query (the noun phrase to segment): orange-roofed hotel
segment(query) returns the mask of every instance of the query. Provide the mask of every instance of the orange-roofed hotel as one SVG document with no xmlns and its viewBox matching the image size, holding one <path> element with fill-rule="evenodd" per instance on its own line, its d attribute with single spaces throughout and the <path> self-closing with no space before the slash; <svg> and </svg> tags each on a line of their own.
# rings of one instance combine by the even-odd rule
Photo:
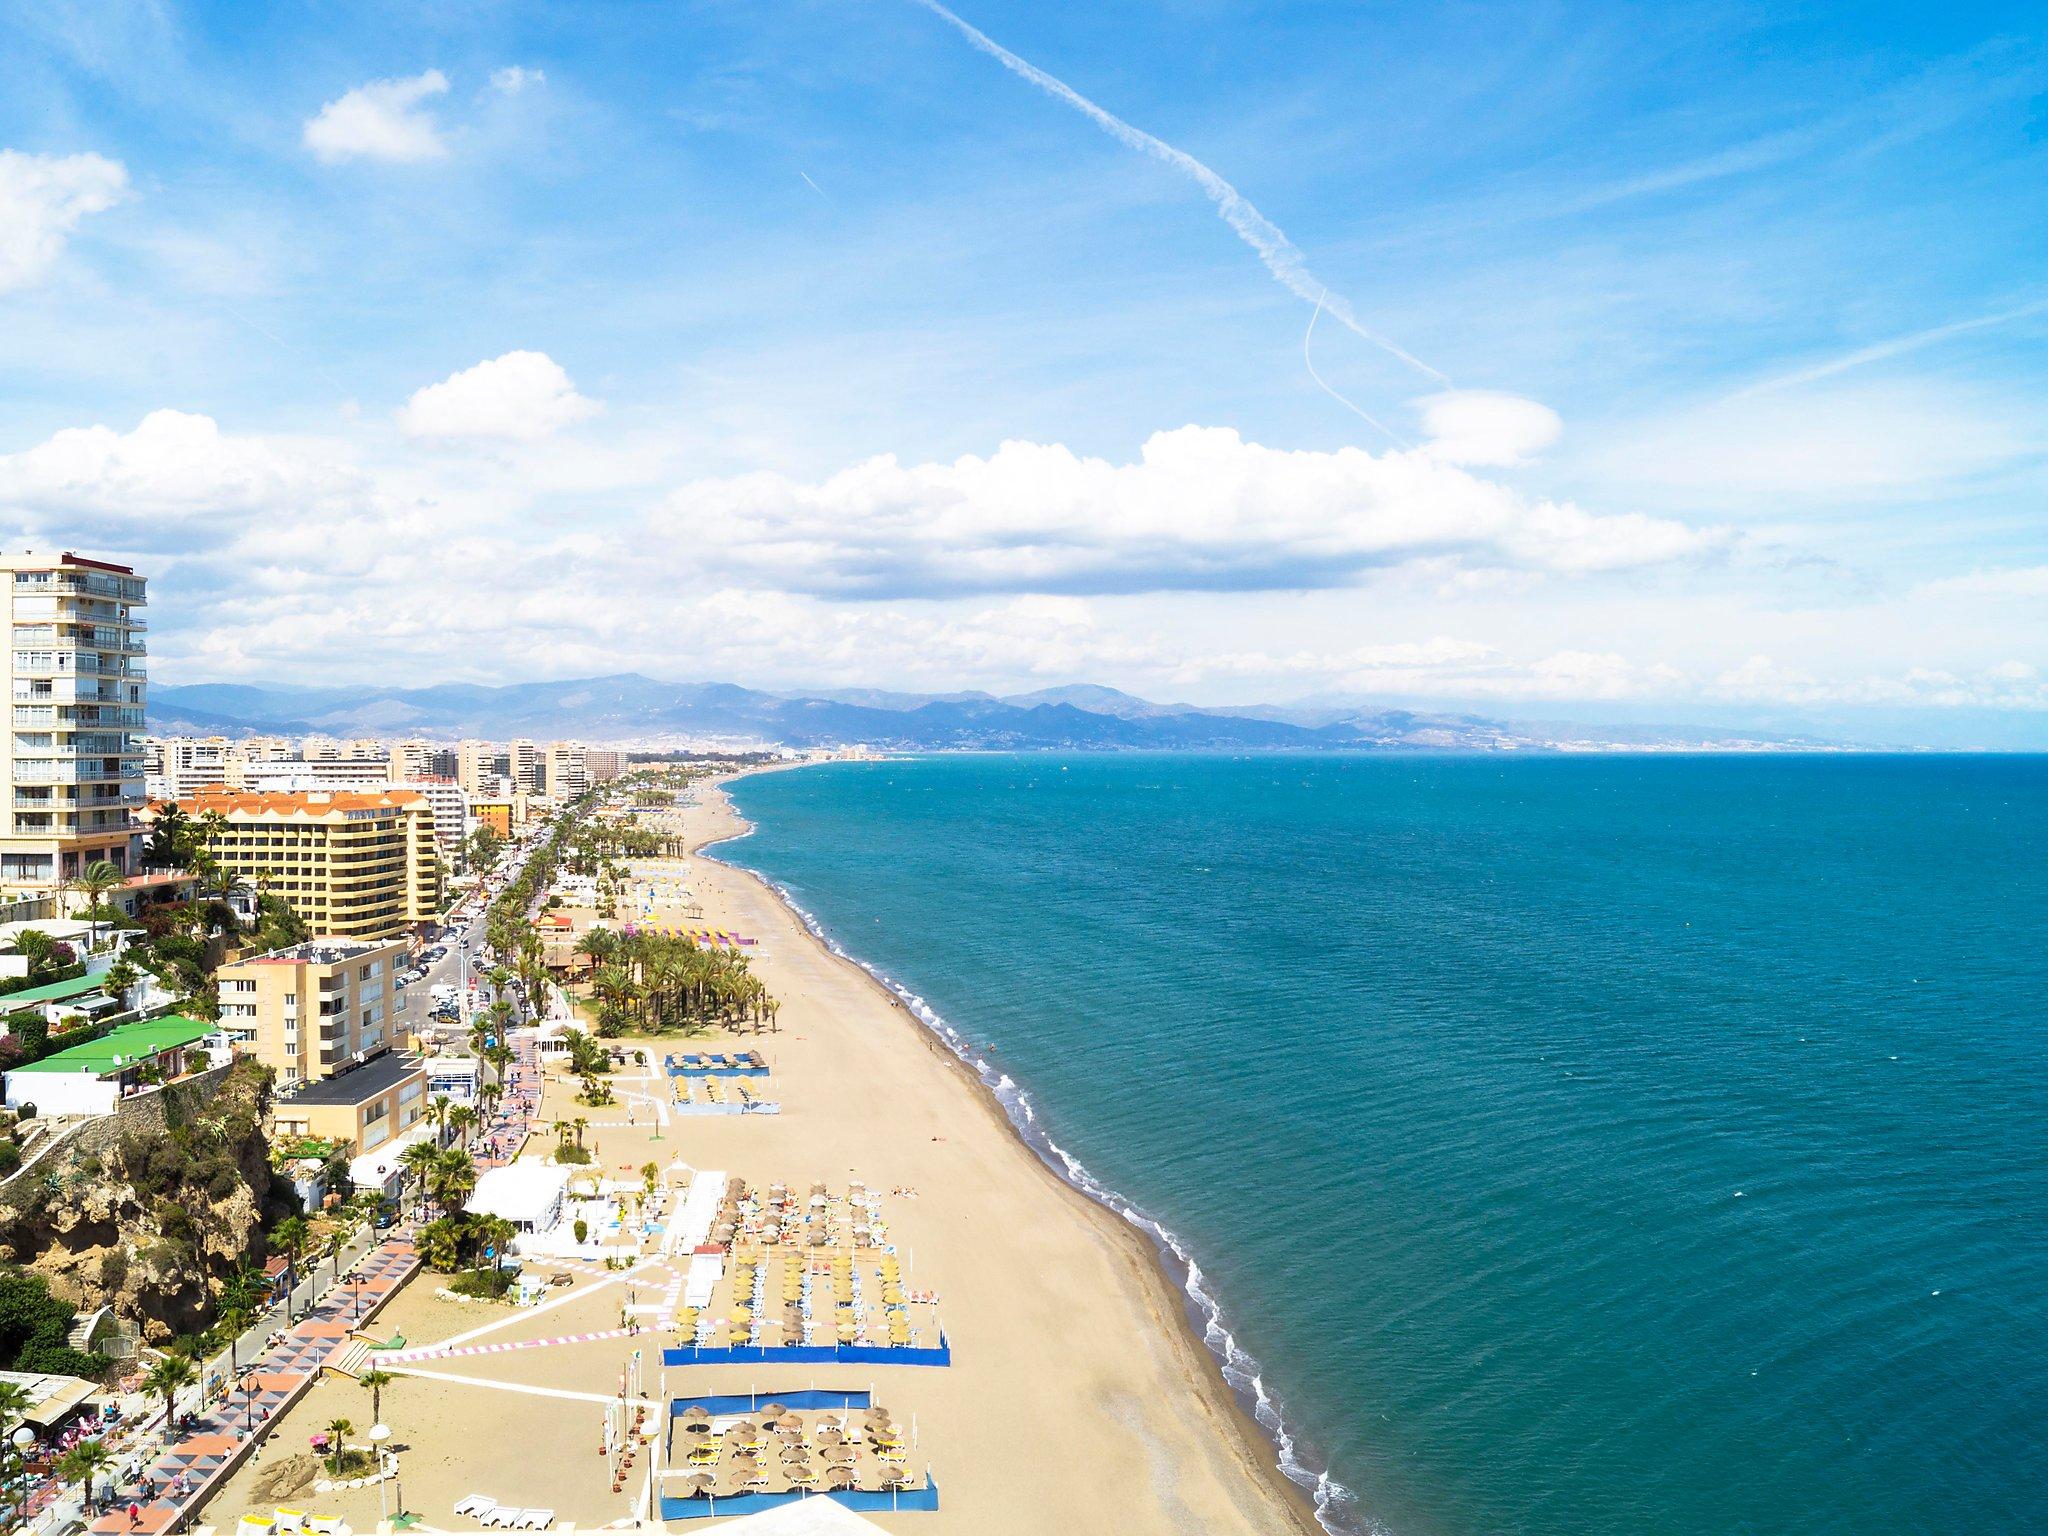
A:
<svg viewBox="0 0 2048 1536">
<path fill-rule="evenodd" d="M 217 814 L 223 821 L 205 841 L 210 855 L 250 886 L 285 900 L 316 935 L 365 940 L 394 937 L 435 916 L 441 894 L 432 805 L 424 794 L 407 790 L 362 791 L 241 792 L 209 787 L 178 799 L 179 808 L 195 822 Z"/>
</svg>

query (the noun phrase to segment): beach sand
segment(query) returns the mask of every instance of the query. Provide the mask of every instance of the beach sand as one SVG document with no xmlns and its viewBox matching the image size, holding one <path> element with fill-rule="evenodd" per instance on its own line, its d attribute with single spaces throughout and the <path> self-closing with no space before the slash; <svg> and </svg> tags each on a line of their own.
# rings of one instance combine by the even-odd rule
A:
<svg viewBox="0 0 2048 1536">
<path fill-rule="evenodd" d="M 628 1128 L 620 1110 L 572 1106 L 573 1082 L 551 1076 L 538 1123 L 584 1115 L 599 1167 L 622 1178 L 650 1159 L 771 1182 L 915 1190 L 884 1205 L 913 1288 L 935 1290 L 955 1361 L 950 1367 L 696 1367 L 665 1372 L 669 1395 L 828 1388 L 869 1390 L 917 1432 L 913 1466 L 928 1464 L 942 1494 L 938 1513 L 875 1516 L 888 1530 L 982 1536 L 1315 1532 L 1307 1500 L 1276 1471 L 1272 1449 L 1229 1394 L 1143 1235 L 1065 1184 L 1017 1137 L 986 1089 L 869 975 L 823 947 L 768 887 L 747 873 L 694 856 L 687 869 L 704 917 L 687 921 L 759 937 L 754 967 L 781 1003 L 779 1031 L 738 1037 L 768 1056 L 774 1075 L 761 1085 L 781 1114 L 672 1119 L 657 1142 L 643 1107 Z M 600 1404 L 531 1390 L 605 1394 L 634 1346 L 644 1349 L 654 1391 L 661 1336 L 650 1334 L 439 1361 L 385 1391 L 385 1416 L 403 1445 L 407 1505 L 436 1526 L 463 1528 L 449 1506 L 468 1492 L 546 1508 L 586 1529 L 628 1516 L 645 1466 L 615 1495 L 597 1451 Z M 625 1283 L 586 1274 L 540 1317 L 436 1300 L 432 1276 L 415 1280 L 369 1331 L 422 1344 L 503 1320 L 488 1341 L 535 1339 L 617 1328 Z M 367 1393 L 351 1381 L 320 1383 L 281 1427 L 263 1461 L 241 1470 L 205 1514 L 224 1526 L 255 1501 L 255 1478 L 339 1411 L 368 1427 Z M 679 814 L 692 848 L 743 830 L 723 793 L 703 788 L 700 803 Z M 306 1499 L 366 1530 L 377 1521 L 375 1488 Z M 634 1281 L 643 1302 L 664 1287 L 651 1270 Z M 509 1391 L 445 1380 L 455 1374 L 529 1390 Z M 628 1095 L 652 1089 L 629 1070 L 618 1084 Z M 675 1038 L 653 1043 L 651 1059 L 683 1047 Z M 553 1144 L 543 1129 L 528 1148 L 539 1156 Z"/>
</svg>

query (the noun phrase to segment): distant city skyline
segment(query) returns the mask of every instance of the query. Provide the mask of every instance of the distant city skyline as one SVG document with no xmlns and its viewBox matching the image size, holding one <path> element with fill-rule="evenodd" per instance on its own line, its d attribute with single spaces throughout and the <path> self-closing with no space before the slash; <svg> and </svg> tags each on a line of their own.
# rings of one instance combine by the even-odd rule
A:
<svg viewBox="0 0 2048 1536">
<path fill-rule="evenodd" d="M 1348 697 L 1570 718 L 1859 720 L 1883 740 L 2048 745 L 2047 187 L 2038 124 L 2048 40 L 2039 9 L 1979 4 L 1911 18 L 1850 6 L 1792 18 L 1733 6 L 1370 11 L 1150 3 L 1073 8 L 838 1 L 773 8 L 504 7 L 449 17 L 311 7 L 0 8 L 0 509 L 7 546 L 133 562 L 151 578 L 151 674 L 161 682 L 442 683 L 642 673 L 771 688 L 1027 689 L 1083 681 L 1204 705 Z"/>
</svg>

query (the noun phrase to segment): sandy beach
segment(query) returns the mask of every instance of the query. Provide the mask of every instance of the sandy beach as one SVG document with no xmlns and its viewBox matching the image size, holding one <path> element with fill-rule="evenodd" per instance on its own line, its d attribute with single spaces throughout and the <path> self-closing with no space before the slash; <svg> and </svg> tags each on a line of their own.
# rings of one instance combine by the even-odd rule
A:
<svg viewBox="0 0 2048 1536">
<path fill-rule="evenodd" d="M 1260 1533 L 1316 1531 L 1306 1499 L 1276 1471 L 1271 1448 L 1228 1393 L 1142 1234 L 1063 1183 L 1016 1136 L 985 1088 L 869 975 L 829 952 L 763 882 L 713 859 L 690 857 L 684 873 L 703 915 L 686 921 L 757 937 L 754 968 L 781 1004 L 778 1030 L 739 1040 L 762 1051 L 774 1069 L 763 1089 L 780 1114 L 654 1118 L 666 1080 L 629 1068 L 614 1081 L 632 1111 L 574 1107 L 572 1079 L 550 1075 L 529 1156 L 550 1150 L 549 1121 L 583 1115 L 599 1168 L 621 1178 L 653 1159 L 680 1185 L 696 1170 L 720 1170 L 758 1185 L 861 1182 L 890 1194 L 886 1212 L 912 1288 L 933 1292 L 954 1359 L 950 1367 L 714 1366 L 649 1370 L 650 1388 L 670 1395 L 825 1388 L 870 1391 L 915 1430 L 914 1465 L 929 1467 L 943 1494 L 938 1512 L 874 1516 L 888 1530 L 1004 1536 L 1050 1532 Z M 452 1501 L 474 1492 L 551 1509 L 585 1529 L 627 1519 L 646 1464 L 614 1494 L 598 1442 L 602 1402 L 634 1348 L 658 1364 L 660 1334 L 578 1340 L 580 1333 L 617 1334 L 629 1288 L 643 1302 L 673 1282 L 672 1268 L 650 1258 L 630 1277 L 585 1268 L 546 1308 L 518 1310 L 437 1300 L 433 1276 L 415 1279 L 368 1331 L 418 1347 L 487 1329 L 478 1341 L 522 1344 L 506 1352 L 424 1361 L 385 1391 L 385 1415 L 403 1452 L 406 1503 L 431 1525 L 461 1529 Z M 353 1380 L 323 1380 L 205 1513 L 218 1526 L 262 1502 L 258 1480 L 332 1416 L 369 1424 L 367 1394 Z M 744 829 L 721 791 L 700 786 L 700 803 L 675 813 L 691 849 L 732 837 Z M 366 1530 L 379 1518 L 375 1487 L 340 1491 L 315 1501 Z M 650 1058 L 731 1040 L 653 1041 Z M 657 909 L 650 921 L 684 924 L 684 916 Z"/>
</svg>

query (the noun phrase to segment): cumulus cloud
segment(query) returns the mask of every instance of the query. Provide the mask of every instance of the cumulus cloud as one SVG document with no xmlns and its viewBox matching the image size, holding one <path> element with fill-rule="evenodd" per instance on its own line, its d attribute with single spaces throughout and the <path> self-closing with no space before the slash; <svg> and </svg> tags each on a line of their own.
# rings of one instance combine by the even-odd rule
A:
<svg viewBox="0 0 2048 1536">
<path fill-rule="evenodd" d="M 27 286 L 43 278 L 64 251 L 67 240 L 85 217 L 113 206 L 125 194 L 129 180 L 122 164 L 96 154 L 44 155 L 0 149 L 0 293 Z"/>
<path fill-rule="evenodd" d="M 490 78 L 492 87 L 502 94 L 515 95 L 529 87 L 542 85 L 547 80 L 544 71 L 538 68 L 529 69 L 516 65 L 507 65 L 493 72 Z"/>
<path fill-rule="evenodd" d="M 1558 440 L 1563 426 L 1556 412 L 1536 401 L 1513 395 L 1482 391 L 1452 391 L 1419 400 L 1427 455 L 1444 463 L 1485 466 L 1509 466 L 1524 463 Z"/>
<path fill-rule="evenodd" d="M 1058 444 L 1007 441 L 991 456 L 906 466 L 892 456 L 874 458 L 812 483 L 768 472 L 695 482 L 671 496 L 657 520 L 665 530 L 727 563 L 792 589 L 845 597 L 1020 591 L 1078 594 L 1176 590 L 1273 590 L 1344 585 L 1372 570 L 1432 559 L 1467 566 L 1584 573 L 1656 566 L 1709 554 L 1725 543 L 1725 535 L 1639 514 L 1594 514 L 1568 503 L 1532 499 L 1424 454 L 1286 451 L 1247 442 L 1231 429 L 1190 427 L 1151 436 L 1135 463 L 1083 457 Z"/>
<path fill-rule="evenodd" d="M 358 158 L 402 163 L 419 162 L 443 157 L 447 151 L 438 123 L 422 103 L 447 92 L 450 84 L 440 69 L 430 69 L 416 76 L 368 82 L 323 105 L 319 113 L 304 124 L 303 142 L 321 161 L 331 163 Z"/>
<path fill-rule="evenodd" d="M 165 409 L 151 412 L 129 433 L 103 425 L 62 430 L 38 445 L 0 457 L 0 511 L 38 533 L 80 541 L 103 537 L 124 548 L 186 547 L 226 539 L 258 515 L 287 511 L 309 515 L 370 493 L 360 476 L 328 460 L 267 439 L 225 435 L 211 417 Z"/>
<path fill-rule="evenodd" d="M 545 353 L 519 349 L 488 360 L 415 392 L 396 415 L 400 429 L 411 438 L 535 441 L 600 412 L 602 404 L 578 394 L 565 370 Z"/>
</svg>

